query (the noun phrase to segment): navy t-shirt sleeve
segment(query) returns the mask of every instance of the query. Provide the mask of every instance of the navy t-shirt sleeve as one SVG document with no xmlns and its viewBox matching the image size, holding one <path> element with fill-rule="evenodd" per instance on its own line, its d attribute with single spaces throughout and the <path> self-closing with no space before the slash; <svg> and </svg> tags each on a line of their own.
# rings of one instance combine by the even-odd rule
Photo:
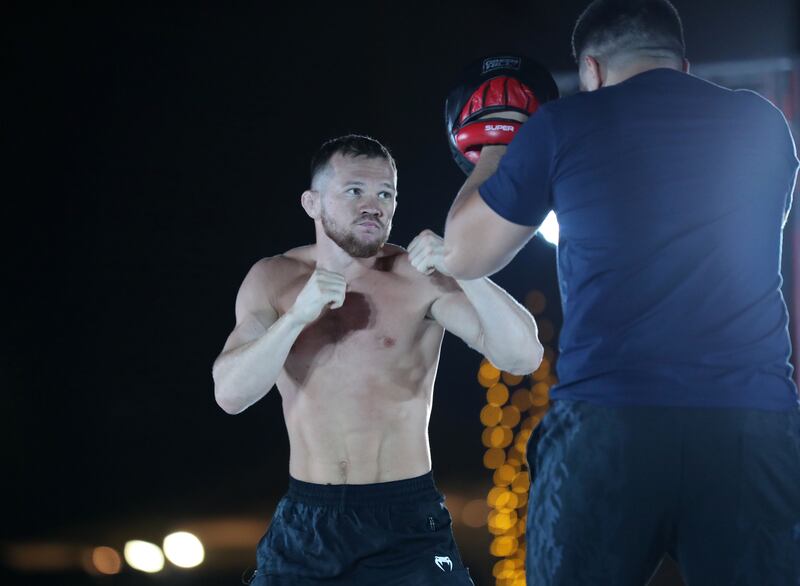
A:
<svg viewBox="0 0 800 586">
<path fill-rule="evenodd" d="M 504 219 L 517 224 L 529 226 L 539 226 L 552 207 L 551 192 L 551 178 L 556 150 L 555 137 L 550 113 L 544 109 L 540 109 L 524 124 L 512 141 L 500 162 L 497 170 L 479 189 L 479 194 L 489 207 Z"/>
<path fill-rule="evenodd" d="M 792 205 L 792 199 L 800 161 L 798 161 L 796 146 L 794 139 L 792 135 L 791 128 L 782 112 L 778 109 L 777 113 L 780 120 L 779 125 L 780 131 L 784 138 L 784 147 L 789 159 L 789 187 L 786 200 L 784 216 L 784 225 Z"/>
<path fill-rule="evenodd" d="M 784 179 L 786 188 L 785 197 L 783 222 L 785 223 L 792 204 L 792 198 L 799 164 L 796 147 L 790 127 L 782 111 L 771 102 L 759 94 L 750 90 L 736 90 L 737 94 L 750 100 L 756 114 L 752 116 L 753 135 L 760 146 L 760 154 L 763 159 L 760 166 L 765 169 L 771 169 L 775 176 Z"/>
<path fill-rule="evenodd" d="M 787 187 L 783 223 L 785 224 L 792 205 L 792 200 L 798 169 L 798 161 L 796 147 L 790 127 L 783 113 L 776 107 L 770 103 L 768 107 L 770 115 L 769 137 L 770 141 L 765 144 L 774 144 L 779 151 L 776 155 L 786 162 L 786 171 Z"/>
</svg>

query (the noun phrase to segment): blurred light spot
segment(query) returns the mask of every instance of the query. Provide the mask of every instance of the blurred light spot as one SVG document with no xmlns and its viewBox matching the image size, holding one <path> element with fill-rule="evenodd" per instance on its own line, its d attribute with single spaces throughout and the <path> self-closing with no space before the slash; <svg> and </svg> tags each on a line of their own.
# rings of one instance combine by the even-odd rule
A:
<svg viewBox="0 0 800 586">
<path fill-rule="evenodd" d="M 547 215 L 540 226 L 538 231 L 547 242 L 557 246 L 559 239 L 559 227 L 555 213 L 551 210 Z"/>
<path fill-rule="evenodd" d="M 548 405 L 545 403 L 544 405 L 534 406 L 530 411 L 530 416 L 537 419 L 540 421 L 545 415 L 548 409 Z M 549 394 L 547 388 L 545 388 L 545 394 Z M 532 428 L 536 426 L 537 425 L 533 425 Z"/>
<path fill-rule="evenodd" d="M 484 466 L 489 469 L 496 469 L 503 465 L 505 461 L 505 451 L 499 448 L 492 448 L 485 452 L 483 460 Z"/>
<path fill-rule="evenodd" d="M 506 403 L 509 397 L 509 391 L 505 384 L 497 383 L 488 389 L 486 396 L 488 403 L 495 406 L 501 406 Z"/>
<path fill-rule="evenodd" d="M 530 486 L 530 478 L 528 472 L 524 472 L 515 477 L 512 483 L 512 489 L 514 493 L 527 493 Z"/>
<path fill-rule="evenodd" d="M 538 425 L 540 421 L 540 417 L 533 415 L 528 417 L 522 421 L 521 426 L 520 426 L 522 430 L 532 430 Z"/>
<path fill-rule="evenodd" d="M 516 538 L 509 536 L 499 536 L 493 540 L 490 546 L 490 553 L 496 557 L 505 557 L 513 553 L 518 547 L 518 541 Z"/>
<path fill-rule="evenodd" d="M 521 453 L 525 454 L 527 450 L 527 444 L 532 432 L 527 429 L 522 429 L 517 435 L 515 441 L 515 446 Z"/>
<path fill-rule="evenodd" d="M 462 512 L 462 522 L 469 527 L 478 528 L 486 525 L 489 509 L 486 503 L 483 499 L 475 499 L 466 504 Z"/>
<path fill-rule="evenodd" d="M 122 560 L 118 552 L 113 548 L 105 546 L 94 547 L 91 556 L 91 560 L 93 567 L 98 573 L 106 575 L 113 575 L 118 574 L 121 570 L 122 564 Z"/>
<path fill-rule="evenodd" d="M 515 524 L 517 520 L 517 516 L 516 511 L 512 511 L 508 512 L 498 512 L 495 518 L 494 523 L 497 528 L 505 532 L 509 530 Z"/>
<path fill-rule="evenodd" d="M 186 532 L 176 532 L 165 537 L 163 544 L 164 554 L 170 562 L 179 567 L 186 568 L 192 568 L 198 566 L 203 562 L 205 553 L 203 546 L 199 539 L 193 534 Z"/>
<path fill-rule="evenodd" d="M 162 570 L 165 562 L 162 550 L 156 545 L 148 542 L 137 540 L 133 540 L 126 543 L 123 551 L 125 560 L 130 567 L 143 572 L 151 573 L 155 573 Z"/>
<path fill-rule="evenodd" d="M 493 426 L 495 427 L 487 428 L 489 445 L 488 447 L 493 448 L 498 448 L 505 447 L 501 445 L 504 435 L 501 427 L 497 426 Z"/>
<path fill-rule="evenodd" d="M 537 321 L 539 338 L 542 343 L 550 342 L 553 338 L 555 333 L 555 329 L 553 324 L 548 318 L 543 318 L 538 320 Z"/>
<path fill-rule="evenodd" d="M 537 381 L 544 381 L 550 373 L 550 363 L 547 359 L 543 359 L 538 368 L 532 375 L 532 378 Z"/>
<path fill-rule="evenodd" d="M 524 517 L 520 517 L 514 526 L 514 536 L 518 537 L 519 541 L 520 541 L 520 545 L 524 544 L 526 525 Z"/>
<path fill-rule="evenodd" d="M 515 565 L 513 561 L 505 559 L 506 560 L 501 560 L 496 563 L 495 564 L 492 572 L 493 576 L 499 579 L 507 579 L 511 577 L 514 573 L 516 569 Z"/>
<path fill-rule="evenodd" d="M 524 375 L 514 375 L 510 373 L 504 372 L 502 374 L 502 379 L 504 383 L 510 386 L 513 386 L 518 384 L 524 379 Z"/>
<path fill-rule="evenodd" d="M 488 379 L 482 376 L 479 371 L 477 377 L 478 382 L 482 387 L 489 388 L 498 382 L 498 379 Z"/>
<path fill-rule="evenodd" d="M 498 510 L 503 509 L 509 510 L 517 508 L 517 505 L 519 501 L 518 496 L 514 492 L 506 491 L 498 496 L 495 506 Z"/>
<path fill-rule="evenodd" d="M 488 437 L 489 443 L 489 447 L 494 448 L 504 448 L 510 445 L 513 440 L 513 433 L 510 428 L 503 426 L 495 426 L 486 430 L 490 432 Z"/>
<path fill-rule="evenodd" d="M 513 394 L 511 398 L 511 403 L 521 412 L 528 410 L 532 405 L 530 393 L 528 389 L 521 388 L 516 390 Z"/>
<path fill-rule="evenodd" d="M 485 405 L 480 412 L 480 421 L 487 427 L 491 427 L 500 423 L 503 413 L 499 406 L 492 405 Z"/>
<path fill-rule="evenodd" d="M 509 427 L 501 426 L 500 428 L 502 431 L 503 435 L 501 443 L 498 447 L 504 448 L 509 446 L 513 441 L 514 435 L 512 431 Z"/>
<path fill-rule="evenodd" d="M 509 450 L 509 454 L 504 462 L 518 469 L 522 466 L 524 462 L 524 458 L 513 445 Z M 514 457 L 511 456 L 510 452 L 514 452 Z"/>
<path fill-rule="evenodd" d="M 487 496 L 487 503 L 490 507 L 494 507 L 498 498 L 500 494 L 506 492 L 505 488 L 496 486 L 492 488 Z"/>
<path fill-rule="evenodd" d="M 499 514 L 498 510 L 492 510 L 487 517 L 487 526 L 489 533 L 495 535 L 499 535 L 505 532 L 502 529 L 498 528 L 496 521 Z"/>
<path fill-rule="evenodd" d="M 498 369 L 489 361 L 484 359 L 479 369 L 478 376 L 479 383 L 483 386 L 490 387 L 498 382 L 500 378 L 500 370 Z"/>
<path fill-rule="evenodd" d="M 481 440 L 483 445 L 488 448 L 492 447 L 491 439 L 493 427 L 488 427 L 483 430 L 481 437 Z"/>
<path fill-rule="evenodd" d="M 512 405 L 502 408 L 502 414 L 501 425 L 511 428 L 515 427 L 520 421 L 520 412 L 518 408 Z"/>
<path fill-rule="evenodd" d="M 537 290 L 533 290 L 527 294 L 524 300 L 524 305 L 534 316 L 542 313 L 546 307 L 546 299 L 543 293 Z"/>
<path fill-rule="evenodd" d="M 533 406 L 538 407 L 546 405 L 549 400 L 549 385 L 544 382 L 536 383 L 531 390 L 531 398 Z"/>
<path fill-rule="evenodd" d="M 508 449 L 507 456 L 507 460 L 514 460 L 518 461 L 520 466 L 524 462 L 524 457 L 513 445 Z"/>
<path fill-rule="evenodd" d="M 517 473 L 516 469 L 508 464 L 504 464 L 495 470 L 493 477 L 495 485 L 504 487 L 510 485 Z"/>
</svg>

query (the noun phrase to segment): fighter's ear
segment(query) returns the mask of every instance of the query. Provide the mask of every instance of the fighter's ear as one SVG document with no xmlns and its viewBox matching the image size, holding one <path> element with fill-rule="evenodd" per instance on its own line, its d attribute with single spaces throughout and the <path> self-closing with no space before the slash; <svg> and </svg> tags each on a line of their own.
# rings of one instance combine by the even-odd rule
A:
<svg viewBox="0 0 800 586">
<path fill-rule="evenodd" d="M 309 217 L 315 220 L 319 219 L 320 215 L 320 195 L 318 191 L 306 190 L 301 194 L 301 205 Z"/>
</svg>

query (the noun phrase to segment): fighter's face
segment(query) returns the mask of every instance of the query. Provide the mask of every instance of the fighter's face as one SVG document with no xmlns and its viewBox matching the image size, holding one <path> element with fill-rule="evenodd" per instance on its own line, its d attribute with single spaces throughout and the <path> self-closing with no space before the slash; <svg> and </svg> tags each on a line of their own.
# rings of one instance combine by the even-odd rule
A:
<svg viewBox="0 0 800 586">
<path fill-rule="evenodd" d="M 388 239 L 396 206 L 396 176 L 389 162 L 381 158 L 343 156 L 338 152 L 329 161 L 329 168 L 320 182 L 320 218 L 325 234 L 352 257 L 367 258 L 375 255 Z"/>
</svg>

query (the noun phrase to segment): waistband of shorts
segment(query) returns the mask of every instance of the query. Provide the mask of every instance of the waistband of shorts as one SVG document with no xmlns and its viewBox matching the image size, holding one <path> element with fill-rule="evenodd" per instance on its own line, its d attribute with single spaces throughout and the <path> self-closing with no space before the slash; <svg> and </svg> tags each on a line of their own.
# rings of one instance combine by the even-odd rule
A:
<svg viewBox="0 0 800 586">
<path fill-rule="evenodd" d="M 443 498 L 434 482 L 432 471 L 423 475 L 408 479 L 363 485 L 357 484 L 316 484 L 298 480 L 290 476 L 287 497 L 293 500 L 315 505 L 365 506 L 418 502 L 430 502 Z"/>
</svg>

